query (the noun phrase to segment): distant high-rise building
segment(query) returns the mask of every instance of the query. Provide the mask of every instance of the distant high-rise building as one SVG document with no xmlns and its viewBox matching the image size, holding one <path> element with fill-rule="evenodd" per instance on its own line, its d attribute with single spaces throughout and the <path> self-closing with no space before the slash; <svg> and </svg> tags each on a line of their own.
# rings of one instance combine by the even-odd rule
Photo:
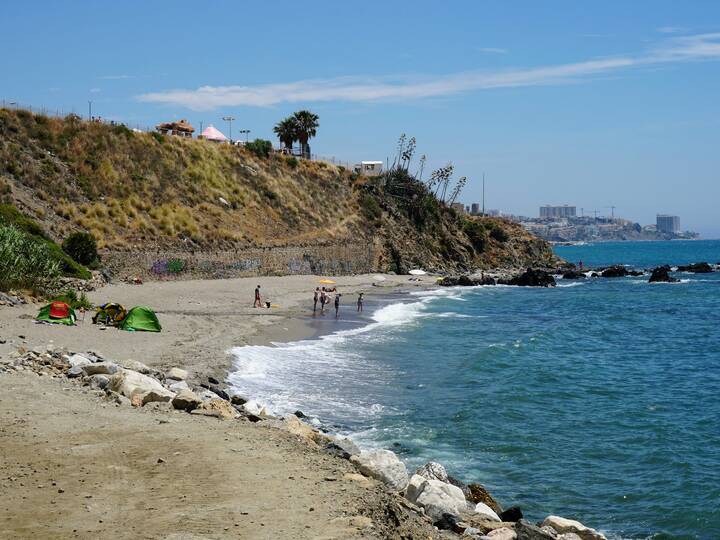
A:
<svg viewBox="0 0 720 540">
<path fill-rule="evenodd" d="M 465 206 L 463 203 L 459 203 L 455 202 L 457 203 L 452 203 L 452 208 L 453 208 L 457 211 L 462 214 L 465 213 Z"/>
<path fill-rule="evenodd" d="M 680 221 L 679 216 L 660 214 L 656 215 L 656 229 L 660 232 L 676 233 L 680 231 Z"/>
<path fill-rule="evenodd" d="M 480 214 L 481 210 L 481 206 L 480 203 L 472 203 L 471 206 L 471 213 L 474 214 Z"/>
<path fill-rule="evenodd" d="M 561 218 L 576 217 L 576 206 L 564 205 L 546 205 L 540 207 L 540 218 Z"/>
</svg>

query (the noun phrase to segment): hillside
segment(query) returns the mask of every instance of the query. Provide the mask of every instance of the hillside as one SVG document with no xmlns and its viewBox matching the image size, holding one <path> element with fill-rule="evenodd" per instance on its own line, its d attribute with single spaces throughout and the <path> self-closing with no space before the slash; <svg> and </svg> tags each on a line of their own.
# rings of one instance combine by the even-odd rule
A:
<svg viewBox="0 0 720 540">
<path fill-rule="evenodd" d="M 128 130 L 123 126 L 86 122 L 77 117 L 51 118 L 20 110 L 0 109 L 0 194 L 3 203 L 10 204 L 39 223 L 50 238 L 58 242 L 77 229 L 88 231 L 94 235 L 106 261 L 122 253 L 172 254 L 210 252 L 238 253 L 284 247 L 353 246 L 371 251 L 367 261 L 347 268 L 403 271 L 415 266 L 448 271 L 477 267 L 551 265 L 555 262 L 549 246 L 513 223 L 491 218 L 465 218 L 436 201 L 421 210 L 401 203 L 389 184 L 379 187 L 337 166 L 274 154 L 259 156 L 244 148 Z M 396 191 L 422 189 L 422 184 L 409 177 Z M 292 256 L 304 260 L 309 258 L 299 251 Z"/>
</svg>

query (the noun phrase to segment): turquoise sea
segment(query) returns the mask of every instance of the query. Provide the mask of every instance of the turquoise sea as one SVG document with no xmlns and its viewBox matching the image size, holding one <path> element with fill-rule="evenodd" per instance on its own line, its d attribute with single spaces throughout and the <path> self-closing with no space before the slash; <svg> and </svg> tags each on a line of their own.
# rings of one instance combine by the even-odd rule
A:
<svg viewBox="0 0 720 540">
<path fill-rule="evenodd" d="M 530 519 L 538 520 L 551 513 L 573 518 L 605 532 L 610 538 L 720 539 L 720 274 L 677 274 L 680 284 L 649 284 L 646 277 L 558 281 L 558 288 L 478 287 L 408 293 L 368 302 L 364 320 L 327 322 L 321 338 L 271 347 L 234 348 L 236 371 L 229 378 L 233 385 L 282 414 L 300 409 L 331 430 L 348 434 L 363 446 L 393 448 L 412 468 L 431 460 L 442 462 L 456 478 L 483 483 L 504 506 L 519 504 Z M 720 241 L 624 242 L 557 247 L 558 255 L 590 267 L 622 263 L 639 268 L 704 261 L 720 262 Z"/>
</svg>

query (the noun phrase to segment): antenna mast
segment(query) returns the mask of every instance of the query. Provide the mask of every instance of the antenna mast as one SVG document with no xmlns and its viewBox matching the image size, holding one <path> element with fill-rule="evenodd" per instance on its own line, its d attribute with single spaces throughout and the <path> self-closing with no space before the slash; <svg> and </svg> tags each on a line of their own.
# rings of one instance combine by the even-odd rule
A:
<svg viewBox="0 0 720 540">
<path fill-rule="evenodd" d="M 482 191 L 482 215 L 485 216 L 485 174 L 483 171 Z"/>
</svg>

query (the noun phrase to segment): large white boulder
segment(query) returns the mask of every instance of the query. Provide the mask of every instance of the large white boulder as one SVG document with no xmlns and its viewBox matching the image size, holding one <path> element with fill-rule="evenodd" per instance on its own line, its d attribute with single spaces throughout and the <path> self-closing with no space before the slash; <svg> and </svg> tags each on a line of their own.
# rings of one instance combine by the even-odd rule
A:
<svg viewBox="0 0 720 540">
<path fill-rule="evenodd" d="M 517 536 L 516 532 L 512 528 L 506 527 L 502 527 L 488 532 L 485 537 L 492 540 L 516 540 Z"/>
<path fill-rule="evenodd" d="M 150 392 L 154 392 L 154 396 L 158 398 L 166 397 L 168 401 L 172 399 L 175 394 L 167 389 L 156 379 L 128 369 L 122 369 L 110 378 L 110 389 L 131 399 L 134 394 L 146 394 Z"/>
<path fill-rule="evenodd" d="M 408 475 L 406 467 L 392 451 L 386 450 L 373 450 L 375 451 L 362 452 L 358 455 L 351 456 L 350 461 L 353 462 L 360 471 L 367 476 L 380 480 L 393 490 L 398 491 L 405 489 L 408 483 Z"/>
<path fill-rule="evenodd" d="M 82 367 L 91 364 L 91 360 L 80 354 L 74 354 L 67 360 L 71 367 Z"/>
<path fill-rule="evenodd" d="M 181 381 L 187 379 L 189 375 L 187 371 L 180 368 L 172 367 L 166 374 L 166 378 L 171 379 L 179 380 Z"/>
<path fill-rule="evenodd" d="M 424 508 L 426 514 L 435 521 L 439 520 L 445 512 L 456 515 L 467 508 L 465 497 L 461 489 L 456 486 L 437 480 L 429 480 L 415 473 L 409 480 L 405 493 L 406 498 L 411 502 Z"/>
<path fill-rule="evenodd" d="M 583 540 L 606 540 L 606 537 L 602 534 L 591 528 L 585 526 L 581 523 L 577 521 L 564 518 L 558 516 L 550 515 L 542 522 L 542 526 L 549 526 L 560 534 L 573 533 L 580 537 Z"/>
<path fill-rule="evenodd" d="M 112 375 L 118 372 L 121 368 L 115 364 L 111 362 L 100 362 L 98 363 L 90 363 L 82 366 L 83 371 L 87 376 L 98 375 L 96 374 L 105 375 Z"/>
<path fill-rule="evenodd" d="M 250 400 L 242 405 L 243 410 L 248 414 L 259 416 L 264 416 L 268 414 L 264 406 L 260 403 L 254 400 Z"/>
<path fill-rule="evenodd" d="M 429 480 L 437 480 L 448 483 L 448 475 L 445 468 L 442 464 L 435 462 L 429 462 L 416 470 L 415 474 Z"/>
<path fill-rule="evenodd" d="M 474 508 L 475 513 L 481 516 L 486 519 L 493 521 L 498 521 L 498 522 L 502 521 L 498 514 L 487 505 L 481 502 L 476 504 L 475 509 Z"/>
</svg>

